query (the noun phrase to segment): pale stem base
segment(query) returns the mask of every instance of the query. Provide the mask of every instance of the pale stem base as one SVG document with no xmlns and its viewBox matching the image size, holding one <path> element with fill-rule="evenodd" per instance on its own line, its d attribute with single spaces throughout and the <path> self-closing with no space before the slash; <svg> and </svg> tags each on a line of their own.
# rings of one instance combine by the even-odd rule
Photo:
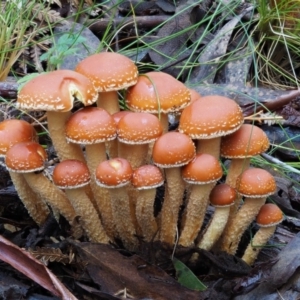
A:
<svg viewBox="0 0 300 300">
<path fill-rule="evenodd" d="M 111 91 L 109 92 L 99 92 L 98 96 L 97 105 L 99 107 L 104 109 L 109 113 L 112 115 L 113 114 L 120 111 L 118 95 L 118 92 L 116 91 Z"/>
</svg>

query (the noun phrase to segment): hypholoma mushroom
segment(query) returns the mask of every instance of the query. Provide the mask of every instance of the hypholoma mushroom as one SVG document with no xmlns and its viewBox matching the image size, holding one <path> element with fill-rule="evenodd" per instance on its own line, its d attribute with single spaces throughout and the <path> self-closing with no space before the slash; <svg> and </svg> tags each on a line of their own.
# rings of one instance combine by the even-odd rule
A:
<svg viewBox="0 0 300 300">
<path fill-rule="evenodd" d="M 52 182 L 41 173 L 36 173 L 43 170 L 47 156 L 45 151 L 42 146 L 35 142 L 24 142 L 16 144 L 9 149 L 6 154 L 5 161 L 7 168 L 9 171 L 22 174 L 33 191 L 37 194 L 52 207 L 57 210 L 60 214 L 64 216 L 67 220 L 72 225 L 76 216 L 74 209 L 66 196 L 63 192 L 54 186 Z"/>
<path fill-rule="evenodd" d="M 184 181 L 191 185 L 189 196 L 187 200 L 187 205 L 182 218 L 182 231 L 179 240 L 179 244 L 183 246 L 189 246 L 193 245 L 194 241 L 198 234 L 201 228 L 209 202 L 209 195 L 216 182 L 223 176 L 222 168 L 218 160 L 213 155 L 202 153 L 204 154 L 197 154 L 194 159 L 182 168 L 182 177 Z"/>
<path fill-rule="evenodd" d="M 168 132 L 159 137 L 154 144 L 153 151 L 153 163 L 164 170 L 166 181 L 165 195 L 161 213 L 160 236 L 160 240 L 169 244 L 173 245 L 175 241 L 179 210 L 183 200 L 185 186 L 181 176 L 181 167 L 189 163 L 195 157 L 195 147 L 191 138 L 183 133 L 175 132 Z"/>
<path fill-rule="evenodd" d="M 180 111 L 190 103 L 191 97 L 188 88 L 182 83 L 167 73 L 161 72 L 149 72 L 142 75 L 140 75 L 136 84 L 127 90 L 126 103 L 129 109 L 136 112 L 145 112 L 158 115 L 163 127 L 164 132 L 168 132 L 168 113 L 175 113 Z"/>
<path fill-rule="evenodd" d="M 53 173 L 53 182 L 59 189 L 63 189 L 75 210 L 76 214 L 80 217 L 80 221 L 90 241 L 102 243 L 108 244 L 109 239 L 103 227 L 96 211 L 87 195 L 86 195 L 84 187 L 90 183 L 90 178 L 91 178 L 89 170 L 86 164 L 77 160 L 64 160 L 55 166 Z"/>
<path fill-rule="evenodd" d="M 109 190 L 111 198 L 113 217 L 118 234 L 124 245 L 129 250 L 135 250 L 139 244 L 136 235 L 136 230 L 132 219 L 129 198 L 126 187 L 131 181 L 133 171 L 131 165 L 126 159 L 120 158 L 115 158 L 101 162 L 97 167 L 95 175 L 97 184 Z"/>
<path fill-rule="evenodd" d="M 281 210 L 280 210 L 278 206 L 272 203 L 267 203 L 262 206 L 256 218 L 256 224 L 260 227 L 247 247 L 242 258 L 247 264 L 252 265 L 257 257 L 259 253 L 262 248 L 268 241 L 274 233 L 278 224 L 282 222 L 283 218 L 283 214 Z"/>
<path fill-rule="evenodd" d="M 216 158 L 219 158 L 220 154 L 220 149 L 221 137 L 232 133 L 239 129 L 243 122 L 243 116 L 242 111 L 238 104 L 235 101 L 223 96 L 212 95 L 201 97 L 194 101 L 182 111 L 179 123 L 179 131 L 188 135 L 193 139 L 198 140 L 197 145 L 197 153 L 207 153 L 212 155 Z"/>
<path fill-rule="evenodd" d="M 47 205 L 30 187 L 22 174 L 14 172 L 9 172 L 10 176 L 13 183 L 17 192 L 19 197 L 23 203 L 32 219 L 39 225 L 44 224 L 50 212 L 50 211 Z M 31 142 L 37 140 L 37 136 L 35 131 L 33 127 L 28 123 L 21 120 L 11 119 L 0 122 L 0 157 L 4 157 L 9 149 L 15 144 L 22 142 Z"/>
<path fill-rule="evenodd" d="M 79 145 L 72 144 L 67 142 L 65 136 L 65 124 L 70 115 L 73 105 L 76 100 L 82 102 L 85 106 L 93 104 L 97 99 L 97 92 L 92 83 L 88 78 L 74 71 L 68 70 L 59 70 L 39 75 L 26 83 L 19 92 L 17 100 L 17 106 L 22 109 L 31 110 L 46 111 L 48 124 L 48 128 L 53 145 L 60 160 L 74 158 L 85 162 L 82 151 Z"/>
<path fill-rule="evenodd" d="M 119 90 L 125 89 L 133 85 L 137 82 L 138 74 L 138 70 L 135 64 L 127 57 L 118 53 L 108 52 L 102 52 L 90 56 L 81 61 L 76 67 L 74 71 L 81 73 L 91 80 L 99 93 L 97 102 L 97 106 L 103 108 L 112 114 L 120 110 L 119 106 L 118 91 Z"/>
<path fill-rule="evenodd" d="M 229 226 L 227 226 L 222 240 L 221 247 L 222 250 L 230 254 L 235 254 L 242 235 L 255 218 L 263 204 L 265 203 L 267 197 L 273 194 L 276 190 L 276 183 L 274 178 L 268 171 L 258 168 L 251 168 L 246 170 L 238 177 L 236 187 L 237 191 L 240 195 L 245 197 L 244 203 L 233 218 Z"/>
<path fill-rule="evenodd" d="M 134 188 L 138 190 L 138 195 L 136 203 L 136 217 L 139 225 L 142 231 L 143 236 L 145 240 L 149 242 L 153 240 L 158 232 L 158 228 L 156 220 L 154 214 L 154 202 L 156 194 L 156 189 L 164 183 L 164 179 L 162 173 L 159 168 L 153 165 L 144 165 L 134 170 L 131 182 Z"/>
</svg>

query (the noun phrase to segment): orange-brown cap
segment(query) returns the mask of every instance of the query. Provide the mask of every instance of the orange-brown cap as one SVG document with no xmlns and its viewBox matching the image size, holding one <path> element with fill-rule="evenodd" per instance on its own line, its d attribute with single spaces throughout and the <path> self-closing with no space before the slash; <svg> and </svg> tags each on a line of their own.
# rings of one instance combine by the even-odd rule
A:
<svg viewBox="0 0 300 300">
<path fill-rule="evenodd" d="M 193 89 L 189 89 L 191 96 L 191 103 L 195 101 L 196 100 L 198 100 L 201 96 L 197 91 Z"/>
<path fill-rule="evenodd" d="M 76 66 L 75 71 L 80 73 L 88 77 L 92 82 L 98 91 L 99 92 L 118 91 L 116 90 L 124 89 L 135 84 L 137 80 L 138 75 L 138 71 L 136 66 L 131 59 L 123 55 L 117 53 L 109 52 L 103 52 L 101 53 L 95 54 L 88 57 L 83 60 Z"/>
<path fill-rule="evenodd" d="M 185 165 L 191 161 L 195 156 L 195 147 L 193 142 L 191 138 L 183 133 L 175 132 L 168 132 L 161 136 L 155 141 L 152 154 L 153 158 L 153 162 L 159 167 L 166 168 L 177 167 Z"/>
<path fill-rule="evenodd" d="M 239 129 L 243 123 L 243 117 L 242 110 L 236 102 L 226 97 L 215 95 L 201 97 L 192 103 L 182 111 L 179 123 L 179 131 L 188 135 L 194 139 L 209 139 L 224 136 L 232 133 Z"/>
<path fill-rule="evenodd" d="M 47 154 L 42 146 L 35 142 L 24 142 L 13 145 L 7 152 L 5 159 L 5 163 L 8 170 L 11 171 L 21 173 L 27 173 L 31 172 L 40 171 L 44 169 L 44 164 L 47 158 Z"/>
<path fill-rule="evenodd" d="M 14 119 L 8 119 L 10 120 L 5 120 L 1 122 L 0 123 L 0 156 L 5 156 L 8 149 L 12 146 L 17 143 L 24 142 L 35 141 L 37 140 L 37 136 L 33 126 L 26 122 L 26 121 Z"/>
<path fill-rule="evenodd" d="M 164 179 L 162 174 L 159 168 L 153 165 L 143 165 L 133 171 L 131 182 L 134 187 L 139 190 L 156 188 L 160 186 L 164 183 Z"/>
<path fill-rule="evenodd" d="M 162 135 L 163 129 L 161 123 L 157 117 L 149 113 L 130 113 L 132 114 L 127 114 L 120 119 L 117 125 L 118 140 L 123 143 L 130 144 L 144 144 L 149 143 L 155 141 L 158 137 Z"/>
<path fill-rule="evenodd" d="M 232 159 L 237 158 L 248 158 L 253 156 L 258 155 L 266 151 L 269 147 L 269 140 L 267 136 L 263 130 L 256 126 L 249 124 L 243 124 L 237 131 L 229 135 L 222 138 L 221 145 L 221 156 Z"/>
<path fill-rule="evenodd" d="M 263 227 L 267 227 L 276 225 L 280 223 L 283 219 L 283 214 L 281 210 L 280 210 L 278 206 L 272 203 L 267 203 L 262 206 L 256 218 L 256 221 L 259 226 Z"/>
<path fill-rule="evenodd" d="M 210 202 L 213 206 L 218 207 L 225 207 L 233 205 L 235 201 L 237 195 L 235 189 L 225 183 L 223 183 L 215 186 L 212 190 L 210 194 Z"/>
<path fill-rule="evenodd" d="M 276 183 L 274 178 L 268 171 L 258 168 L 251 168 L 244 171 L 237 179 L 236 189 L 241 195 L 250 198 L 257 198 L 266 197 L 273 194 L 276 190 Z"/>
<path fill-rule="evenodd" d="M 137 83 L 128 89 L 126 97 L 126 104 L 131 110 L 139 112 L 158 113 L 170 113 L 180 111 L 190 103 L 191 98 L 189 90 L 185 85 L 167 73 L 161 72 L 149 72 L 139 77 Z"/>
<path fill-rule="evenodd" d="M 54 169 L 52 178 L 54 183 L 58 188 L 65 189 L 73 189 L 85 186 L 90 183 L 90 175 L 89 170 L 86 164 L 80 161 L 73 159 L 68 159 L 70 160 L 65 160 L 56 165 Z"/>
<path fill-rule="evenodd" d="M 96 102 L 98 95 L 96 90 L 91 81 L 86 77 L 74 71 L 68 70 L 58 70 L 47 73 L 40 74 L 26 83 L 19 92 L 17 102 L 17 106 L 22 109 L 36 110 L 55 111 L 65 112 L 72 110 L 75 99 L 76 99 L 86 105 L 90 105 Z"/>
<path fill-rule="evenodd" d="M 116 188 L 121 187 L 126 185 L 130 182 L 132 175 L 133 171 L 131 166 L 129 162 L 125 159 L 121 158 L 115 158 L 105 161 L 101 162 L 97 167 L 95 173 L 96 183 L 101 186 L 108 188 Z"/>
<path fill-rule="evenodd" d="M 214 182 L 221 178 L 223 174 L 221 165 L 217 159 L 213 156 L 209 154 L 203 154 L 197 154 L 194 159 L 182 168 L 182 176 L 185 181 L 191 184 L 205 184 L 209 183 Z"/>
<path fill-rule="evenodd" d="M 112 140 L 116 137 L 116 125 L 114 120 L 112 116 L 105 110 L 101 108 L 97 107 L 86 107 L 74 113 L 67 121 L 65 130 L 66 138 L 69 142 L 80 144 L 92 144 L 99 143 Z"/>
<path fill-rule="evenodd" d="M 122 111 L 119 111 L 115 113 L 112 114 L 112 116 L 116 124 L 118 124 L 121 118 L 128 114 L 133 113 L 133 112 L 126 110 Z"/>
</svg>

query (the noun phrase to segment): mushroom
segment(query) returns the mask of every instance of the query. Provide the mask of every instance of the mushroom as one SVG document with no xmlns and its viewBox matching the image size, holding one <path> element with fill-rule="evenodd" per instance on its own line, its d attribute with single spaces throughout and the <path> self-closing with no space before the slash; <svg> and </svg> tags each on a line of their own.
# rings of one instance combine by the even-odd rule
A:
<svg viewBox="0 0 300 300">
<path fill-rule="evenodd" d="M 260 229 L 256 233 L 251 241 L 247 247 L 242 258 L 247 264 L 252 265 L 257 257 L 262 247 L 264 246 L 274 233 L 278 224 L 282 222 L 283 218 L 283 214 L 281 210 L 280 210 L 278 206 L 272 203 L 267 203 L 262 206 L 256 218 L 256 222 Z"/>
<path fill-rule="evenodd" d="M 104 109 L 97 107 L 86 107 L 75 112 L 67 121 L 65 131 L 67 142 L 85 145 L 86 159 L 91 176 L 91 186 L 95 201 L 94 205 L 99 212 L 105 229 L 107 233 L 112 238 L 115 230 L 112 218 L 112 210 L 110 200 L 110 196 L 107 190 L 97 185 L 96 183 L 94 174 L 99 163 L 107 159 L 105 142 L 110 141 L 116 138 L 116 125 L 112 116 Z"/>
<path fill-rule="evenodd" d="M 187 202 L 186 208 L 183 215 L 182 222 L 182 229 L 179 241 L 179 244 L 183 246 L 191 246 L 198 234 L 201 228 L 209 202 L 209 195 L 216 182 L 223 176 L 222 168 L 218 160 L 213 155 L 202 153 L 204 154 L 197 154 L 194 159 L 182 168 L 182 177 L 184 181 L 191 185 L 190 193 Z"/>
<path fill-rule="evenodd" d="M 53 145 L 60 160 L 72 158 L 85 161 L 82 151 L 79 145 L 71 144 L 66 141 L 65 134 L 65 124 L 71 113 L 75 100 L 82 102 L 85 106 L 93 104 L 97 99 L 97 92 L 90 80 L 86 77 L 74 71 L 68 70 L 59 70 L 41 74 L 27 82 L 22 88 L 18 94 L 17 105 L 19 109 L 38 110 L 45 110 L 47 115 L 48 128 Z"/>
<path fill-rule="evenodd" d="M 120 238 L 127 249 L 132 251 L 136 249 L 138 245 L 138 241 L 136 237 L 136 232 L 131 215 L 129 197 L 126 190 L 126 186 L 130 183 L 133 171 L 131 165 L 126 159 L 120 158 L 114 158 L 100 163 L 97 168 L 95 175 L 97 184 L 109 190 L 111 198 L 113 217 L 116 228 Z"/>
<path fill-rule="evenodd" d="M 169 132 L 164 134 L 155 141 L 153 149 L 153 163 L 159 167 L 164 169 L 166 181 L 165 195 L 161 213 L 160 236 L 160 240 L 171 245 L 174 244 L 177 226 L 179 210 L 182 203 L 185 186 L 181 176 L 181 167 L 189 163 L 195 157 L 195 147 L 193 142 L 190 137 L 182 133 L 176 132 Z"/>
<path fill-rule="evenodd" d="M 242 235 L 257 215 L 261 207 L 265 202 L 267 197 L 273 194 L 276 190 L 276 183 L 274 177 L 270 173 L 265 170 L 257 168 L 251 168 L 246 170 L 238 177 L 236 187 L 238 193 L 245 197 L 244 203 L 233 218 L 232 222 L 226 228 L 221 244 L 221 249 L 230 254 L 235 254 Z"/>
<path fill-rule="evenodd" d="M 119 157 L 122 157 L 128 160 L 131 165 L 133 169 L 137 168 L 146 163 L 149 163 L 146 161 L 148 150 L 148 145 L 162 135 L 163 131 L 162 125 L 157 117 L 151 114 L 147 113 L 131 113 L 127 114 L 120 119 L 117 125 L 117 130 L 119 145 Z"/>
<path fill-rule="evenodd" d="M 168 131 L 168 113 L 175 113 L 180 111 L 190 103 L 191 98 L 189 90 L 185 85 L 167 73 L 161 72 L 149 72 L 139 76 L 137 83 L 127 90 L 126 99 L 126 103 L 129 109 L 136 112 L 145 112 L 158 115 L 163 127 L 164 133 Z"/>
<path fill-rule="evenodd" d="M 148 242 L 153 240 L 158 231 L 158 227 L 154 215 L 154 204 L 156 192 L 156 188 L 160 186 L 164 183 L 164 179 L 162 174 L 159 168 L 155 166 L 151 165 L 144 165 L 134 170 L 131 182 L 134 188 L 135 188 L 139 191 L 136 206 L 136 217 L 144 238 Z"/>
<path fill-rule="evenodd" d="M 109 239 L 101 223 L 97 213 L 87 195 L 86 195 L 84 187 L 90 183 L 90 175 L 89 170 L 86 164 L 77 160 L 65 160 L 56 165 L 53 171 L 53 182 L 59 189 L 63 189 L 75 210 L 76 214 L 80 216 L 80 220 L 87 235 L 92 242 L 97 242 L 107 244 Z"/>
<path fill-rule="evenodd" d="M 72 226 L 76 216 L 75 212 L 71 204 L 65 194 L 53 185 L 48 178 L 46 178 L 43 174 L 38 172 L 43 170 L 47 155 L 42 146 L 35 142 L 23 142 L 14 145 L 7 151 L 5 161 L 8 171 L 22 174 L 30 187 L 37 194 L 52 207 L 65 217 Z"/>
<path fill-rule="evenodd" d="M 19 173 L 9 171 L 10 176 L 16 190 L 20 199 L 24 205 L 32 219 L 39 225 L 44 224 L 50 212 L 50 211 L 47 205 L 29 186 L 23 175 Z M 37 136 L 33 126 L 22 120 L 11 119 L 0 122 L 0 157 L 4 157 L 9 149 L 15 144 L 22 142 L 28 142 L 37 140 Z"/>
<path fill-rule="evenodd" d="M 226 97 L 214 95 L 201 97 L 194 101 L 182 111 L 179 123 L 178 131 L 188 135 L 193 139 L 197 139 L 197 153 L 207 153 L 212 155 L 218 159 L 220 155 L 220 149 L 221 137 L 232 133 L 238 130 L 241 126 L 243 122 L 243 117 L 242 110 L 236 102 Z"/>
<path fill-rule="evenodd" d="M 89 78 L 93 83 L 99 93 L 97 102 L 97 106 L 103 108 L 112 114 L 120 110 L 117 90 L 121 90 L 133 85 L 137 82 L 138 72 L 136 65 L 127 57 L 118 53 L 108 52 L 102 52 L 90 56 L 81 61 L 76 67 L 75 70 Z"/>
<path fill-rule="evenodd" d="M 219 239 L 224 229 L 227 222 L 229 216 L 230 208 L 233 205 L 236 198 L 236 191 L 232 187 L 225 183 L 217 185 L 213 188 L 209 196 L 210 202 L 215 208 L 214 214 L 205 230 L 203 235 L 200 241 L 197 246 L 202 249 L 209 251 Z"/>
</svg>

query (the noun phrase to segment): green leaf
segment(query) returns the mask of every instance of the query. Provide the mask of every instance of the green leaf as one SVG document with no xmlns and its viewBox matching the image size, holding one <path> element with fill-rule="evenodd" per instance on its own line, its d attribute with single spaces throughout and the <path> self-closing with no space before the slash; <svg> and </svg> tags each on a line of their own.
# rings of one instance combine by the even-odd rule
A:
<svg viewBox="0 0 300 300">
<path fill-rule="evenodd" d="M 207 288 L 195 275 L 186 265 L 179 260 L 174 257 L 173 259 L 173 263 L 175 268 L 178 281 L 181 285 L 190 289 L 198 291 L 203 291 Z"/>
</svg>

